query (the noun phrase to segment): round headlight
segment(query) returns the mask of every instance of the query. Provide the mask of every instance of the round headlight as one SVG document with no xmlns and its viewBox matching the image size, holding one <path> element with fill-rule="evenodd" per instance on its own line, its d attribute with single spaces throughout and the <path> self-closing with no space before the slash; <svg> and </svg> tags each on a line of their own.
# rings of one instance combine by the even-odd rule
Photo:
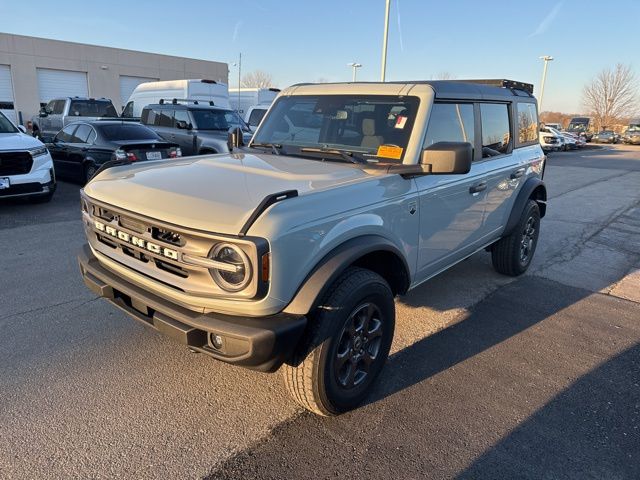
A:
<svg viewBox="0 0 640 480">
<path fill-rule="evenodd" d="M 214 248 L 211 254 L 211 259 L 225 265 L 218 268 L 209 269 L 216 283 L 223 289 L 230 292 L 236 292 L 242 290 L 247 286 L 251 279 L 252 274 L 250 261 L 244 251 L 235 245 L 227 243 L 221 243 Z"/>
</svg>

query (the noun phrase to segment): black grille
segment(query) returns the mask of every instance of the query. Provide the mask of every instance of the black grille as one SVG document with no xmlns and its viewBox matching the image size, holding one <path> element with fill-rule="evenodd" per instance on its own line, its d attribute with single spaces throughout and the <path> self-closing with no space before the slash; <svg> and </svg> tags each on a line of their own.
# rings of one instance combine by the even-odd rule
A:
<svg viewBox="0 0 640 480">
<path fill-rule="evenodd" d="M 35 193 L 41 193 L 43 190 L 43 185 L 39 183 L 26 183 L 24 184 L 18 184 L 12 185 L 7 189 L 0 189 L 0 197 L 15 195 L 19 195 Z"/>
<path fill-rule="evenodd" d="M 29 173 L 32 167 L 33 161 L 30 153 L 26 152 L 0 152 L 0 175 L 16 175 Z"/>
</svg>

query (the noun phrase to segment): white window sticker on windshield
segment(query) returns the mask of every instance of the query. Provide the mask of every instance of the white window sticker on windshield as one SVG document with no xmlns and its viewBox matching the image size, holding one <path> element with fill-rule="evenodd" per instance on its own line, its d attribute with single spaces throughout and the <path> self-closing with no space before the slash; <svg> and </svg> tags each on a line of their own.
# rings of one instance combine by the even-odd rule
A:
<svg viewBox="0 0 640 480">
<path fill-rule="evenodd" d="M 407 117 L 405 116 L 399 115 L 396 120 L 395 127 L 397 129 L 403 129 L 406 123 L 407 119 Z"/>
</svg>

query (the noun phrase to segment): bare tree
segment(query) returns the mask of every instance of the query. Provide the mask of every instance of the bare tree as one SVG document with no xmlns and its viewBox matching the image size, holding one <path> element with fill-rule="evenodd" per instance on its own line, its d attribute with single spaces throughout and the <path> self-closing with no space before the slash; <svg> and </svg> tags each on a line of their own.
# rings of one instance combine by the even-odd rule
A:
<svg viewBox="0 0 640 480">
<path fill-rule="evenodd" d="M 431 77 L 435 80 L 455 80 L 456 76 L 451 73 L 447 71 L 443 71 L 434 76 L 436 77 L 435 78 Z"/>
<path fill-rule="evenodd" d="M 256 70 L 243 76 L 241 84 L 242 87 L 264 88 L 273 87 L 273 80 L 271 74 L 265 72 L 261 70 Z"/>
<path fill-rule="evenodd" d="M 638 83 L 634 73 L 629 65 L 617 64 L 615 67 L 603 70 L 583 88 L 583 103 L 591 112 L 600 128 L 611 125 L 615 120 L 632 115 L 637 107 Z"/>
</svg>

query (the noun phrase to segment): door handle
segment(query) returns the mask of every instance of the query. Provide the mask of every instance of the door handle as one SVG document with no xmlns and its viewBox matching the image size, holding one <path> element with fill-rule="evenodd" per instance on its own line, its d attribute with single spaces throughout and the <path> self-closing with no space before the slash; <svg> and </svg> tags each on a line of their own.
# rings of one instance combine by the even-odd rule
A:
<svg viewBox="0 0 640 480">
<path fill-rule="evenodd" d="M 483 181 L 471 187 L 470 187 L 469 191 L 471 194 L 478 193 L 484 191 L 487 187 L 487 182 Z"/>
<path fill-rule="evenodd" d="M 515 179 L 519 178 L 523 176 L 525 172 L 525 168 L 520 168 L 511 173 L 510 177 L 511 179 Z"/>
</svg>

